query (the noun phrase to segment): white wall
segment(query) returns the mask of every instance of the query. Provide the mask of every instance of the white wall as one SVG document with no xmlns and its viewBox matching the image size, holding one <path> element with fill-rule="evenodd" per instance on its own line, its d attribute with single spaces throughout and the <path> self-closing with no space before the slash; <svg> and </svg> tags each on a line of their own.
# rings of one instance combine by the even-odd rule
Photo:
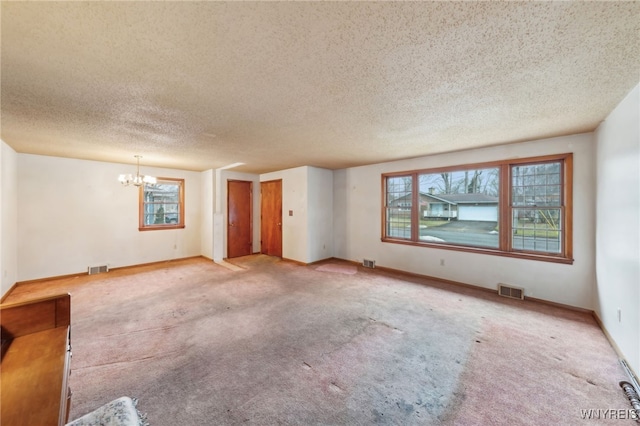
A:
<svg viewBox="0 0 640 426">
<path fill-rule="evenodd" d="M 215 175 L 213 170 L 206 170 L 201 173 L 201 228 L 201 255 L 210 259 L 214 259 L 214 232 L 215 186 Z"/>
<path fill-rule="evenodd" d="M 283 258 L 309 263 L 332 257 L 333 247 L 333 224 L 332 220 L 333 208 L 333 172 L 329 170 L 305 166 L 297 168 L 258 175 L 236 172 L 229 170 L 220 170 L 220 194 L 221 212 L 224 218 L 223 223 L 227 223 L 227 184 L 229 180 L 253 181 L 253 252 L 260 252 L 260 182 L 282 179 L 282 210 Z M 227 239 L 226 226 L 224 226 L 223 241 L 224 258 L 227 256 Z M 289 216 L 289 210 L 293 211 L 293 215 Z"/>
<path fill-rule="evenodd" d="M 236 172 L 229 170 L 221 170 L 220 174 L 221 178 L 220 190 L 221 194 L 220 200 L 221 206 L 221 212 L 223 216 L 223 225 L 221 234 L 223 247 L 224 258 L 227 257 L 227 229 L 228 211 L 228 180 L 252 181 L 252 230 L 253 234 L 252 241 L 252 253 L 261 252 L 260 239 L 260 175 Z"/>
<path fill-rule="evenodd" d="M 17 229 L 18 207 L 17 188 L 18 184 L 17 163 L 17 153 L 4 142 L 0 140 L 0 198 L 1 202 L 0 219 L 0 287 L 1 295 L 3 295 L 16 283 L 18 274 L 18 261 L 17 244 L 18 240 Z"/>
<path fill-rule="evenodd" d="M 596 130 L 597 150 L 597 208 L 596 255 L 597 289 L 595 309 L 604 326 L 636 373 L 640 373 L 640 87 L 636 86 Z M 622 311 L 618 319 L 618 309 Z"/>
<path fill-rule="evenodd" d="M 334 248 L 333 237 L 333 172 L 326 169 L 305 166 L 286 170 L 264 174 L 260 176 L 260 182 L 282 179 L 282 210 L 283 258 L 305 263 L 310 263 L 332 257 Z M 290 211 L 294 212 L 292 216 L 288 215 Z"/>
<path fill-rule="evenodd" d="M 525 288 L 525 295 L 537 298 L 592 310 L 595 269 L 594 231 L 595 225 L 595 173 L 593 169 L 594 135 L 590 133 L 424 157 L 334 171 L 334 243 L 336 257 L 361 262 L 363 258 L 372 259 L 380 266 L 495 289 L 499 282 Z M 385 173 L 543 155 L 564 153 L 574 152 L 574 264 L 570 265 L 405 245 L 381 242 L 381 174 Z M 445 266 L 439 265 L 442 258 Z"/>
<path fill-rule="evenodd" d="M 135 165 L 110 163 L 23 154 L 18 154 L 18 281 L 28 280 L 83 272 L 90 266 L 107 264 L 111 267 L 119 267 L 200 255 L 201 201 L 201 174 L 197 172 L 146 167 L 142 167 L 142 173 L 162 177 L 185 178 L 185 229 L 180 229 L 138 232 L 138 189 L 134 187 L 123 187 L 116 179 L 120 173 L 135 172 Z"/>
<path fill-rule="evenodd" d="M 321 260 L 329 258 L 333 256 L 333 171 L 314 167 L 309 167 L 308 170 L 308 243 L 308 248 L 307 263 L 315 262 Z"/>
<path fill-rule="evenodd" d="M 282 238 L 283 258 L 298 261 L 304 263 L 308 263 L 308 203 L 307 197 L 308 179 L 308 167 L 304 166 L 260 175 L 260 182 L 282 179 Z M 293 216 L 289 216 L 289 210 L 293 210 Z"/>
</svg>

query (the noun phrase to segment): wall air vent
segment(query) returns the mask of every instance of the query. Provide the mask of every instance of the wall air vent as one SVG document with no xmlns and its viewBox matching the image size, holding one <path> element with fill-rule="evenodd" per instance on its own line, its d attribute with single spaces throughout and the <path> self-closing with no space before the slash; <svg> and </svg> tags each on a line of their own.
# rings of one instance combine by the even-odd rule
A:
<svg viewBox="0 0 640 426">
<path fill-rule="evenodd" d="M 364 259 L 362 264 L 364 267 L 371 268 L 375 268 L 375 260 Z"/>
<path fill-rule="evenodd" d="M 101 265 L 99 266 L 89 266 L 88 269 L 88 275 L 98 274 L 101 273 L 108 272 L 109 270 L 108 265 Z"/>
<path fill-rule="evenodd" d="M 524 289 L 511 286 L 508 286 L 504 284 L 498 284 L 498 294 L 501 296 L 507 297 L 515 299 L 524 300 Z"/>
</svg>

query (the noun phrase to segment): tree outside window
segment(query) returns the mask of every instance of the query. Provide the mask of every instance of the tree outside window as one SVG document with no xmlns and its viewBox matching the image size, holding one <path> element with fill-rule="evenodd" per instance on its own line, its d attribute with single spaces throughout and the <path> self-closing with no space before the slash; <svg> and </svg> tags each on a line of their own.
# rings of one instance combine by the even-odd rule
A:
<svg viewBox="0 0 640 426">
<path fill-rule="evenodd" d="M 140 217 L 139 230 L 152 230 L 184 228 L 184 179 L 162 178 L 158 178 L 156 184 L 145 184 L 140 187 Z"/>
<path fill-rule="evenodd" d="M 382 240 L 387 242 L 434 247 L 566 263 L 573 263 L 571 238 L 572 212 L 572 154 L 560 154 L 547 156 L 387 174 L 383 174 L 383 225 Z"/>
</svg>

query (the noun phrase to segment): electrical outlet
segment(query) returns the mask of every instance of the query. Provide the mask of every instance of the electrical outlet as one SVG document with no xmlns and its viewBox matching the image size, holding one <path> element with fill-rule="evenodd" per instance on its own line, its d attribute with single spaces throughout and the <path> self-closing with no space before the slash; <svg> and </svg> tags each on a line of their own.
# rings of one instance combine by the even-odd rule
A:
<svg viewBox="0 0 640 426">
<path fill-rule="evenodd" d="M 445 261 L 444 259 L 440 259 L 440 266 L 445 266 Z"/>
<path fill-rule="evenodd" d="M 618 321 L 621 322 L 621 309 L 619 308 L 618 307 L 617 312 Z"/>
</svg>

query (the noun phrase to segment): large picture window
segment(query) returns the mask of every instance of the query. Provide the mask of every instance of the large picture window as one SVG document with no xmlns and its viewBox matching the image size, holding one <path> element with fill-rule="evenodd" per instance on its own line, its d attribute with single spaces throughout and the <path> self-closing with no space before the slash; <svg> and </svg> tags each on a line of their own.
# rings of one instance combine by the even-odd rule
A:
<svg viewBox="0 0 640 426">
<path fill-rule="evenodd" d="M 559 155 L 389 174 L 383 175 L 383 241 L 486 253 L 568 263 L 572 262 L 571 232 L 572 166 L 572 154 Z"/>
<path fill-rule="evenodd" d="M 184 228 L 184 179 L 158 178 L 156 184 L 150 184 L 146 183 L 140 187 L 140 211 L 139 230 L 151 230 Z"/>
</svg>

